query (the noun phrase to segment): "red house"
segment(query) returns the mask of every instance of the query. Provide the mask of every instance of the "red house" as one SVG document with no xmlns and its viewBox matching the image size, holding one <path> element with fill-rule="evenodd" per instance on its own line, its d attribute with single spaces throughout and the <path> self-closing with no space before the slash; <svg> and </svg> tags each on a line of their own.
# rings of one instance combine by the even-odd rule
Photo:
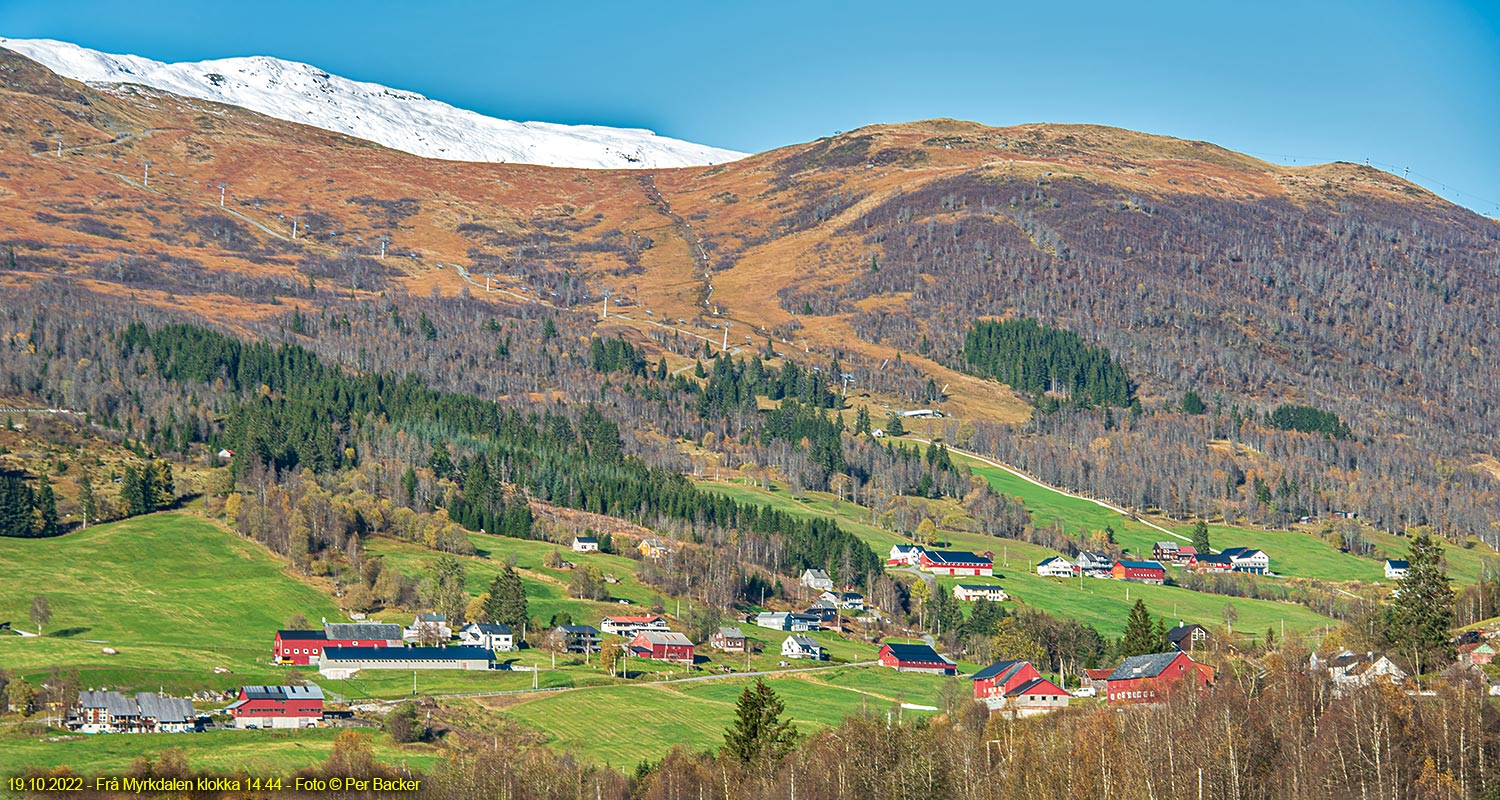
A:
<svg viewBox="0 0 1500 800">
<path fill-rule="evenodd" d="M 384 647 L 402 644 L 401 626 L 392 624 L 374 623 L 327 623 L 323 630 L 278 630 L 273 646 L 273 658 L 277 663 L 303 666 L 318 664 L 325 649 L 336 647 Z"/>
<path fill-rule="evenodd" d="M 975 698 L 993 710 L 1001 710 L 1010 716 L 1023 717 L 1043 713 L 1068 706 L 1069 694 L 1048 679 L 1042 677 L 1028 661 L 999 661 L 973 675 Z"/>
<path fill-rule="evenodd" d="M 632 654 L 638 657 L 688 664 L 694 663 L 694 644 L 684 634 L 670 631 L 645 630 L 637 633 L 630 643 L 629 648 Z"/>
<path fill-rule="evenodd" d="M 1165 580 L 1165 569 L 1160 563 L 1153 561 L 1116 561 L 1111 571 L 1111 576 L 1117 580 L 1133 580 L 1157 584 L 1163 584 Z"/>
<path fill-rule="evenodd" d="M 951 675 L 955 675 L 957 671 L 956 665 L 944 658 L 929 646 L 924 644 L 885 643 L 878 654 L 879 663 L 902 672 L 909 672 Z"/>
<path fill-rule="evenodd" d="M 991 558 L 964 551 L 924 551 L 920 552 L 918 565 L 920 569 L 937 574 L 953 576 L 993 576 L 993 563 Z"/>
<path fill-rule="evenodd" d="M 239 699 L 226 708 L 239 728 L 293 728 L 314 727 L 322 722 L 324 711 L 324 698 L 321 688 L 314 686 L 242 686 Z"/>
<path fill-rule="evenodd" d="M 1107 699 L 1110 704 L 1156 702 L 1171 692 L 1184 687 L 1202 688 L 1213 681 L 1213 668 L 1194 662 L 1185 652 L 1175 652 L 1128 657 L 1107 679 Z"/>
</svg>

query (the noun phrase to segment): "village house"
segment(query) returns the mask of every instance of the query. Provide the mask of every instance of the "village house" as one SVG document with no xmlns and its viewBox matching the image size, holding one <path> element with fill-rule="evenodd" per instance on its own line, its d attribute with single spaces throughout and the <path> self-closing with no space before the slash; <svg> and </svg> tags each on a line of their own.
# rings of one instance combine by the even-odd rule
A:
<svg viewBox="0 0 1500 800">
<path fill-rule="evenodd" d="M 1152 559 L 1165 562 L 1174 562 L 1178 560 L 1179 554 L 1179 543 L 1168 541 L 1158 541 L 1153 544 Z"/>
<path fill-rule="evenodd" d="M 938 654 L 931 646 L 921 644 L 885 643 L 879 652 L 878 659 L 881 665 L 891 667 L 900 672 L 952 675 L 957 674 L 957 665 Z"/>
<path fill-rule="evenodd" d="M 226 708 L 237 728 L 297 728 L 316 727 L 322 723 L 324 716 L 324 694 L 319 686 L 242 686 L 238 699 Z"/>
<path fill-rule="evenodd" d="M 828 591 L 834 589 L 834 584 L 827 572 L 821 569 L 808 568 L 800 576 L 800 584 L 804 587 L 817 591 Z"/>
<path fill-rule="evenodd" d="M 823 649 L 817 642 L 810 637 L 797 635 L 791 635 L 783 642 L 781 653 L 783 658 L 796 659 L 822 660 L 825 656 Z"/>
<path fill-rule="evenodd" d="M 1324 658 L 1315 653 L 1309 657 L 1312 670 L 1326 670 L 1332 680 L 1336 693 L 1372 685 L 1379 682 L 1398 684 L 1404 683 L 1408 675 L 1384 654 L 1372 652 L 1360 654 L 1346 649 L 1329 658 Z"/>
<path fill-rule="evenodd" d="M 1493 663 L 1496 651 L 1495 647 L 1488 642 L 1484 642 L 1477 645 L 1473 650 L 1468 653 L 1468 663 L 1481 666 Z"/>
<path fill-rule="evenodd" d="M 1232 571 L 1234 567 L 1232 557 L 1222 554 L 1201 554 L 1195 557 L 1187 566 L 1191 569 L 1199 572 Z"/>
<path fill-rule="evenodd" d="M 1213 668 L 1195 662 L 1186 653 L 1175 650 L 1171 652 L 1128 657 L 1107 678 L 1107 699 L 1109 704 L 1155 702 L 1163 699 L 1171 692 L 1183 687 L 1204 687 L 1213 681 Z"/>
<path fill-rule="evenodd" d="M 648 614 L 629 617 L 605 617 L 598 622 L 598 628 L 605 633 L 612 633 L 617 636 L 632 636 L 641 630 L 666 630 L 671 628 L 667 623 L 666 618 L 659 614 Z"/>
<path fill-rule="evenodd" d="M 655 630 L 664 631 L 670 628 L 666 619 L 659 615 L 646 615 L 642 616 L 611 616 L 602 618 L 599 628 L 605 633 L 624 636 L 632 636 L 638 632 L 646 630 Z"/>
<path fill-rule="evenodd" d="M 1115 560 L 1106 553 L 1098 551 L 1080 551 L 1075 558 L 1075 562 L 1079 571 L 1091 575 L 1108 573 L 1112 570 Z"/>
<path fill-rule="evenodd" d="M 560 633 L 566 652 L 581 653 L 600 652 L 602 640 L 599 630 L 591 626 L 581 625 L 560 625 L 556 630 Z"/>
<path fill-rule="evenodd" d="M 760 627 L 774 630 L 787 631 L 803 631 L 816 630 L 821 627 L 822 621 L 819 617 L 811 615 L 792 612 L 763 612 L 755 616 L 754 623 Z"/>
<path fill-rule="evenodd" d="M 360 647 L 332 648 L 326 651 L 319 666 L 319 673 L 330 679 L 347 679 L 363 669 L 382 670 L 487 670 L 492 667 L 494 655 L 492 651 L 481 647 L 465 646 L 447 647 L 417 647 L 371 648 Z"/>
<path fill-rule="evenodd" d="M 739 627 L 719 627 L 711 634 L 709 642 L 710 646 L 724 652 L 745 653 L 747 648 L 747 639 Z"/>
<path fill-rule="evenodd" d="M 1077 571 L 1073 563 L 1061 556 L 1054 556 L 1039 562 L 1036 567 L 1037 574 L 1042 576 L 1068 578 L 1073 577 Z"/>
<path fill-rule="evenodd" d="M 838 606 L 827 600 L 820 599 L 816 601 L 803 612 L 804 616 L 816 617 L 821 625 L 826 625 L 836 622 L 840 615 L 840 610 Z"/>
<path fill-rule="evenodd" d="M 898 544 L 892 546 L 887 562 L 887 566 L 917 566 L 920 561 L 920 556 L 924 549 L 916 545 L 906 545 Z"/>
<path fill-rule="evenodd" d="M 1001 711 L 1004 715 L 1019 718 L 1045 713 L 1068 706 L 1069 696 L 1065 690 L 1043 677 L 1028 661 L 1007 660 L 997 662 L 973 674 L 975 700 L 983 703 L 993 711 Z"/>
<path fill-rule="evenodd" d="M 576 553 L 599 552 L 600 548 L 599 542 L 596 537 L 588 536 L 579 536 L 572 539 L 571 549 Z"/>
<path fill-rule="evenodd" d="M 954 588 L 954 595 L 957 600 L 966 602 L 983 599 L 995 602 L 1003 602 L 1009 598 L 1000 585 L 978 584 L 957 584 Z"/>
<path fill-rule="evenodd" d="M 658 539 L 653 538 L 642 541 L 636 548 L 642 557 L 656 559 L 660 559 L 666 556 L 670 551 L 668 546 L 663 542 Z"/>
<path fill-rule="evenodd" d="M 1169 645 L 1177 650 L 1185 652 L 1193 652 L 1198 646 L 1207 642 L 1209 638 L 1209 631 L 1201 625 L 1195 624 L 1183 624 L 1168 630 L 1166 638 Z"/>
<path fill-rule="evenodd" d="M 412 624 L 403 630 L 403 639 L 407 642 L 420 642 L 439 643 L 446 642 L 452 639 L 453 633 L 447 622 L 445 615 L 437 613 L 423 613 L 416 616 Z"/>
<path fill-rule="evenodd" d="M 1081 671 L 1081 689 L 1092 693 L 1079 696 L 1105 696 L 1107 692 L 1107 685 L 1108 679 L 1114 672 L 1113 668 L 1100 668 L 1096 669 L 1086 668 Z"/>
<path fill-rule="evenodd" d="M 1219 555 L 1229 557 L 1234 571 L 1256 574 L 1264 574 L 1269 572 L 1269 556 L 1262 551 L 1257 549 L 1240 547 L 1233 547 L 1222 549 Z"/>
<path fill-rule="evenodd" d="M 953 576 L 993 576 L 993 564 L 990 558 L 965 551 L 924 551 L 919 555 L 919 568 L 933 574 Z"/>
<path fill-rule="evenodd" d="M 629 643 L 628 650 L 634 656 L 647 659 L 692 664 L 695 658 L 694 645 L 684 634 L 671 631 L 649 630 L 640 630 Z"/>
<path fill-rule="evenodd" d="M 1385 561 L 1384 567 L 1385 577 L 1391 580 L 1400 580 L 1406 577 L 1410 566 L 1408 560 L 1390 559 Z"/>
<path fill-rule="evenodd" d="M 180 733 L 198 730 L 197 714 L 190 700 L 152 693 L 138 693 L 132 697 L 111 691 L 82 691 L 65 723 L 68 728 L 85 733 Z"/>
<path fill-rule="evenodd" d="M 461 645 L 481 647 L 492 652 L 510 652 L 516 650 L 513 633 L 508 625 L 496 623 L 476 623 L 470 622 L 462 628 L 459 635 L 459 641 Z"/>
<path fill-rule="evenodd" d="M 1159 585 L 1164 584 L 1165 578 L 1165 569 L 1160 563 L 1153 561 L 1121 561 L 1115 562 L 1110 575 L 1116 580 L 1128 580 Z"/>
<path fill-rule="evenodd" d="M 854 592 L 840 592 L 826 591 L 820 597 L 820 601 L 848 610 L 860 611 L 865 608 L 865 599 L 862 594 Z"/>
</svg>

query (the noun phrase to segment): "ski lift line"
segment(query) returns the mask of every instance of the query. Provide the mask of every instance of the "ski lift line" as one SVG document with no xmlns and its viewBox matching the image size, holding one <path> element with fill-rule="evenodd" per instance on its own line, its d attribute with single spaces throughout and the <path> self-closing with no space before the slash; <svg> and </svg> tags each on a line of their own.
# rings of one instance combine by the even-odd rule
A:
<svg viewBox="0 0 1500 800">
<path fill-rule="evenodd" d="M 1407 179 L 1418 178 L 1425 187 L 1430 189 L 1431 185 L 1437 185 L 1440 190 L 1436 193 L 1463 198 L 1500 209 L 1500 201 L 1480 196 L 1451 186 L 1450 182 L 1438 176 L 1434 176 L 1411 168 L 1369 158 L 1365 158 L 1361 160 L 1364 165 L 1376 167 L 1393 175 L 1400 173 Z M 1281 162 L 1283 166 L 1298 166 L 1342 162 L 1351 163 L 1347 157 L 1320 158 L 1268 152 L 1246 150 L 1242 152 L 1248 155 L 1269 157 Z"/>
</svg>

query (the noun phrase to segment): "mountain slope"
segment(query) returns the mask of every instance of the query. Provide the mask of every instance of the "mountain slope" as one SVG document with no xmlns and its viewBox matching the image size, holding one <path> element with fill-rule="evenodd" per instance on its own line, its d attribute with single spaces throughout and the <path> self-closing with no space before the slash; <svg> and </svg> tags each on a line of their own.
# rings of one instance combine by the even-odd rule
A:
<svg viewBox="0 0 1500 800">
<path fill-rule="evenodd" d="M 743 157 L 741 153 L 658 136 L 648 130 L 501 120 L 460 109 L 415 93 L 335 76 L 310 65 L 261 56 L 169 64 L 131 55 L 112 55 L 53 40 L 0 39 L 0 46 L 28 56 L 64 76 L 95 85 L 139 84 L 185 96 L 244 107 L 270 116 L 346 134 L 424 157 L 463 161 L 517 163 L 579 168 L 660 168 L 723 163 Z"/>
</svg>

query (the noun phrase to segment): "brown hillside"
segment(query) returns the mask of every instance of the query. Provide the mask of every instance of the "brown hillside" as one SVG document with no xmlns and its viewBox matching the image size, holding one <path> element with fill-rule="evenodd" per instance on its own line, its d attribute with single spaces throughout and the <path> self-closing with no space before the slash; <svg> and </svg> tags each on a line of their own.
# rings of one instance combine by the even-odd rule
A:
<svg viewBox="0 0 1500 800">
<path fill-rule="evenodd" d="M 62 79 L 21 57 L 0 49 L 0 102 L 8 109 L 0 136 L 0 244 L 14 249 L 12 281 L 59 274 L 156 304 L 192 307 L 221 320 L 280 313 L 279 299 L 310 280 L 355 292 L 482 293 L 487 272 L 506 297 L 591 307 L 608 290 L 621 321 L 646 332 L 661 322 L 718 345 L 727 320 L 731 345 L 777 337 L 779 349 L 824 354 L 835 348 L 882 360 L 900 355 L 948 387 L 948 412 L 1010 420 L 1026 417 L 1026 403 L 998 386 L 950 370 L 955 326 L 977 315 L 1044 314 L 998 288 L 965 298 L 964 277 L 901 264 L 892 236 L 903 236 L 915 253 L 921 224 L 993 226 L 993 236 L 979 245 L 1008 265 L 1045 258 L 1078 281 L 1101 283 L 1079 259 L 1085 255 L 1114 276 L 1129 270 L 1141 246 L 1090 237 L 1154 241 L 1147 226 L 1160 209 L 1192 208 L 1203 219 L 1235 206 L 1274 216 L 1267 227 L 1304 210 L 1355 202 L 1439 224 L 1479 219 L 1385 172 L 1343 164 L 1296 168 L 1274 165 L 1208 144 L 1090 125 L 1027 125 L 998 129 L 950 119 L 872 126 L 716 167 L 638 172 L 430 161 L 337 134 L 147 89 L 98 90 Z M 1263 315 L 1251 308 L 1204 312 L 1249 342 L 1266 339 Z M 1058 307 L 1049 320 L 1106 340 L 1086 309 Z M 1204 228 L 1214 243 L 1202 248 L 1201 259 L 1233 261 L 1233 243 Z M 869 265 L 893 260 L 903 283 L 876 286 Z M 1144 358 L 1131 366 L 1144 380 L 1174 381 Z M 901 333 L 871 333 L 894 318 Z M 469 269 L 478 288 L 466 282 L 454 265 Z M 219 208 L 219 183 L 229 184 L 224 208 Z M 919 354 L 924 339 L 934 342 L 931 357 Z M 1195 373 L 1213 378 L 1214 367 L 1198 365 Z"/>
</svg>

